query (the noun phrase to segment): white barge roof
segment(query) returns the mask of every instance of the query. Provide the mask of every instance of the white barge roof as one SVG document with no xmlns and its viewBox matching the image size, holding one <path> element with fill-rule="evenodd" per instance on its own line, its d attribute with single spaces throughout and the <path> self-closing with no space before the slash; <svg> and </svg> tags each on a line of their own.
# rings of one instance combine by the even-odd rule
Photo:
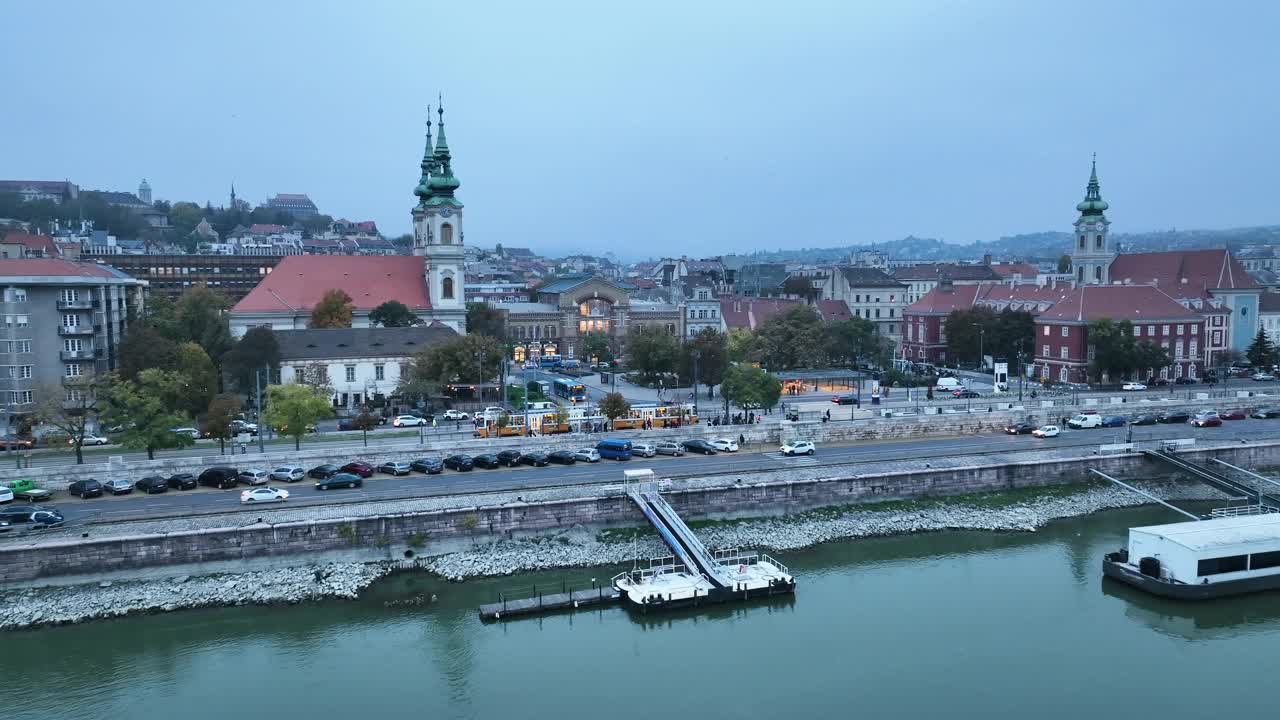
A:
<svg viewBox="0 0 1280 720">
<path fill-rule="evenodd" d="M 1280 514 L 1271 514 L 1246 515 L 1132 528 L 1129 532 L 1152 535 L 1194 551 L 1199 551 L 1268 542 L 1280 541 Z"/>
</svg>

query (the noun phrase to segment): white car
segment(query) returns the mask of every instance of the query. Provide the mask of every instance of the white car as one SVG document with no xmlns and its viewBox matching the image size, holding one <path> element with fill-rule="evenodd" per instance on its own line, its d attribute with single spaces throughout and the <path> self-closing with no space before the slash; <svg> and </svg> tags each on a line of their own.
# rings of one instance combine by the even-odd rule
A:
<svg viewBox="0 0 1280 720">
<path fill-rule="evenodd" d="M 1146 385 L 1138 382 L 1127 382 L 1122 386 L 1122 390 L 1127 391 L 1144 391 L 1148 388 Z"/>
<path fill-rule="evenodd" d="M 426 420 L 413 415 L 400 415 L 393 418 L 392 425 L 396 427 L 414 427 L 427 424 Z"/>
<path fill-rule="evenodd" d="M 488 419 L 496 419 L 507 412 L 505 408 L 494 406 L 487 406 L 480 415 Z"/>
<path fill-rule="evenodd" d="M 810 441 L 798 441 L 781 445 L 780 451 L 784 456 L 805 455 L 813 455 L 815 452 L 815 444 Z"/>
<path fill-rule="evenodd" d="M 96 446 L 105 445 L 110 442 L 108 438 L 91 434 L 86 434 L 82 437 L 81 446 Z M 74 444 L 74 440 L 69 438 L 68 440 L 68 444 Z"/>
<path fill-rule="evenodd" d="M 6 486 L 0 485 L 0 503 L 8 503 L 14 501 L 14 496 L 13 491 Z"/>
<path fill-rule="evenodd" d="M 1263 372 L 1258 372 L 1251 376 L 1251 380 L 1259 382 L 1267 382 L 1275 380 L 1275 376 L 1269 373 Z"/>
<path fill-rule="evenodd" d="M 594 448 L 584 448 L 573 451 L 573 455 L 576 460 L 592 463 L 600 461 L 601 457 L 598 451 Z M 633 444 L 633 454 L 635 452 Z"/>
<path fill-rule="evenodd" d="M 656 448 L 652 443 L 646 442 L 634 442 L 632 448 L 632 453 L 634 457 L 641 457 L 648 458 L 655 457 L 657 453 Z"/>
<path fill-rule="evenodd" d="M 240 495 L 240 500 L 242 504 L 246 504 L 264 502 L 282 502 L 288 499 L 289 495 L 288 491 L 284 489 L 272 487 L 259 487 L 242 491 Z"/>
<path fill-rule="evenodd" d="M 300 466 L 281 466 L 276 468 L 269 473 L 269 478 L 273 480 L 292 483 L 303 480 L 306 476 L 306 472 L 304 468 Z"/>
<path fill-rule="evenodd" d="M 266 470 L 253 468 L 242 470 L 236 478 L 239 483 L 251 485 L 264 485 L 271 479 L 269 474 Z"/>
<path fill-rule="evenodd" d="M 739 447 L 736 441 L 728 438 L 717 438 L 710 440 L 710 444 L 718 451 L 725 452 L 735 452 L 739 450 Z"/>
<path fill-rule="evenodd" d="M 201 436 L 200 432 L 197 428 L 191 427 L 180 427 L 176 428 L 171 428 L 170 431 L 177 434 L 184 434 L 189 436 L 194 439 L 199 439 Z"/>
<path fill-rule="evenodd" d="M 442 417 L 448 420 L 465 420 L 469 419 L 469 414 L 466 412 L 453 409 L 447 409 L 442 415 Z"/>
<path fill-rule="evenodd" d="M 1032 431 L 1033 437 L 1044 438 L 1057 437 L 1060 433 L 1059 427 L 1055 425 L 1044 425 Z"/>
</svg>

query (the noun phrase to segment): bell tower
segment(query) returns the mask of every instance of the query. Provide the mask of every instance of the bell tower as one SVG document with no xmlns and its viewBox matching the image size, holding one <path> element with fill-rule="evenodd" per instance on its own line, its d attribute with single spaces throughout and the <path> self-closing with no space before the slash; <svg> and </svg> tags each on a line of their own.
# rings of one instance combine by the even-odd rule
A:
<svg viewBox="0 0 1280 720">
<path fill-rule="evenodd" d="M 453 174 L 450 151 L 446 141 L 442 104 L 437 107 L 437 138 L 433 147 L 429 109 L 426 147 L 421 165 L 421 179 L 413 193 L 420 199 L 412 211 L 414 230 L 414 255 L 426 256 L 426 282 L 431 305 L 432 318 L 450 326 L 460 333 L 466 332 L 466 314 L 464 293 L 465 255 L 463 244 L 463 206 L 454 195 L 461 184 Z"/>
<path fill-rule="evenodd" d="M 1116 256 L 1108 230 L 1110 222 L 1104 214 L 1110 205 L 1100 197 L 1100 187 L 1096 171 L 1096 157 L 1095 153 L 1085 199 L 1076 206 L 1081 215 L 1074 224 L 1075 231 L 1070 255 L 1072 271 L 1077 285 L 1098 284 L 1110 284 L 1109 270 Z"/>
</svg>

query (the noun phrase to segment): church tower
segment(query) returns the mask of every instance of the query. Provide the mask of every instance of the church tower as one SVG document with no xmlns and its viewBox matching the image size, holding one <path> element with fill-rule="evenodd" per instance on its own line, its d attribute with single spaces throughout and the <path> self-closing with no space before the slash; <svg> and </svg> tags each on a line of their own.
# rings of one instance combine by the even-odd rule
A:
<svg viewBox="0 0 1280 720">
<path fill-rule="evenodd" d="M 454 195 L 460 183 L 453 173 L 443 120 L 443 107 L 438 105 L 437 138 L 433 148 L 429 108 L 426 147 L 421 165 L 421 179 L 413 193 L 420 199 L 412 211 L 414 230 L 414 254 L 426 257 L 426 278 L 432 318 L 450 326 L 460 333 L 466 332 L 466 314 L 464 292 L 465 257 L 462 224 L 463 206 Z"/>
<path fill-rule="evenodd" d="M 1075 233 L 1071 253 L 1071 266 L 1077 285 L 1096 284 L 1110 284 L 1109 270 L 1117 255 L 1109 237 L 1108 228 L 1110 223 L 1104 214 L 1110 205 L 1100 197 L 1100 187 L 1097 176 L 1095 155 L 1090 178 L 1087 186 L 1085 199 L 1076 206 L 1081 215 L 1074 224 Z"/>
<path fill-rule="evenodd" d="M 152 205 L 152 193 L 151 188 L 145 178 L 141 182 L 138 191 L 138 198 L 144 203 L 148 205 Z"/>
</svg>

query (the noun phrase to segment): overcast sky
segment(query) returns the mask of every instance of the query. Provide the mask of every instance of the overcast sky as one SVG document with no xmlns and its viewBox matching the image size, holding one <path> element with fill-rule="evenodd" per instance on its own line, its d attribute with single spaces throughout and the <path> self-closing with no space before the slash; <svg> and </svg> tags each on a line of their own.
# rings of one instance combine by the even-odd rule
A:
<svg viewBox="0 0 1280 720">
<path fill-rule="evenodd" d="M 611 250 L 627 258 L 886 241 L 912 234 L 962 243 L 1023 232 L 1070 229 L 1094 151 L 1115 231 L 1275 224 L 1280 144 L 1277 133 L 1280 4 L 1265 2 L 740 2 L 341 2 L 91 2 L 5 2 L 4 112 L 0 114 L 0 178 L 72 180 L 87 189 L 134 190 L 145 176 L 159 198 L 224 204 L 230 184 L 255 205 L 277 192 L 304 192 L 332 216 L 375 220 L 388 236 L 409 231 L 427 107 L 441 91 L 470 244 L 528 246 L 545 253 Z"/>
</svg>

